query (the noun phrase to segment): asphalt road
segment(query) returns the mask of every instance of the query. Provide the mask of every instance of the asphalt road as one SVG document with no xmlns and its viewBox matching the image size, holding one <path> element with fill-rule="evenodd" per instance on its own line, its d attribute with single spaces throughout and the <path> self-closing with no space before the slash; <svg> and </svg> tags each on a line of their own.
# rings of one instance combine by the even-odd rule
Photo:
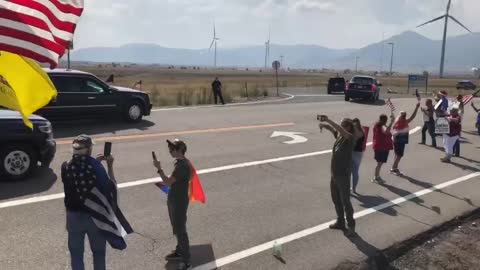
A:
<svg viewBox="0 0 480 270">
<path fill-rule="evenodd" d="M 387 183 L 382 186 L 371 183 L 374 165 L 372 149 L 368 148 L 361 167 L 360 195 L 352 198 L 358 221 L 357 225 L 358 237 L 348 239 L 341 232 L 325 229 L 335 216 L 329 193 L 329 168 L 333 138 L 327 131 L 319 132 L 316 114 L 326 114 L 336 120 L 346 117 L 359 117 L 365 125 L 372 126 L 379 114 L 388 112 L 384 102 L 373 104 L 344 102 L 341 96 L 330 97 L 314 96 L 299 89 L 293 89 L 296 98 L 280 102 L 249 105 L 155 111 L 141 123 L 134 126 L 115 122 L 64 123 L 55 125 L 56 137 L 59 143 L 57 155 L 51 170 L 39 171 L 32 178 L 20 183 L 0 183 L 0 269 L 69 269 L 61 179 L 58 174 L 61 163 L 70 158 L 70 138 L 80 133 L 89 133 L 97 139 L 96 152 L 102 152 L 103 141 L 113 141 L 116 173 L 121 190 L 119 196 L 121 207 L 137 233 L 128 237 L 128 250 L 120 252 L 108 249 L 108 269 L 167 269 L 163 257 L 175 246 L 166 209 L 166 196 L 152 184 L 157 176 L 151 164 L 151 151 L 154 150 L 169 172 L 174 162 L 168 155 L 165 139 L 178 137 L 188 143 L 188 156 L 198 170 L 207 198 L 207 204 L 193 203 L 189 210 L 188 228 L 192 247 L 193 265 L 200 269 L 328 269 L 345 260 L 356 261 L 471 209 L 480 204 L 478 151 L 480 139 L 472 133 L 475 116 L 469 107 L 465 116 L 462 158 L 456 158 L 451 165 L 440 164 L 441 150 L 418 145 L 420 132 L 413 133 L 401 169 L 407 176 L 403 178 L 383 173 Z M 287 137 L 270 138 L 274 131 L 301 133 L 309 141 L 296 144 L 285 144 Z M 416 99 L 393 99 L 398 110 L 412 111 Z M 284 263 L 272 256 L 273 240 L 282 243 Z M 411 128 L 421 125 L 422 119 L 419 115 Z M 90 263 L 92 258 L 87 251 L 86 260 Z"/>
</svg>

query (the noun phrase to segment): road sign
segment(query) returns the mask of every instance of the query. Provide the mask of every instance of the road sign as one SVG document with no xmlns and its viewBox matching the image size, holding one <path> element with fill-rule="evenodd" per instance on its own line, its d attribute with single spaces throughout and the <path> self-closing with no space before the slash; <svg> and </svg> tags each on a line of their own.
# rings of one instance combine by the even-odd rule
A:
<svg viewBox="0 0 480 270">
<path fill-rule="evenodd" d="M 419 75 L 411 74 L 413 75 L 408 75 L 408 92 L 410 92 L 410 88 L 423 88 L 427 89 L 428 83 L 428 76 L 423 75 Z"/>
<path fill-rule="evenodd" d="M 281 65 L 280 61 L 274 61 L 272 64 L 273 69 L 275 70 L 276 86 L 277 92 L 277 96 L 279 96 L 279 87 L 278 70 L 280 69 Z"/>
<path fill-rule="evenodd" d="M 294 132 L 286 132 L 276 131 L 271 134 L 270 138 L 282 137 L 281 136 L 292 138 L 290 139 L 292 140 L 283 142 L 285 144 L 293 144 L 304 143 L 308 141 L 308 139 L 303 136 L 299 136 L 304 134 L 306 133 Z"/>
<path fill-rule="evenodd" d="M 280 69 L 281 65 L 280 61 L 274 61 L 272 64 L 272 68 L 276 70 Z"/>
</svg>

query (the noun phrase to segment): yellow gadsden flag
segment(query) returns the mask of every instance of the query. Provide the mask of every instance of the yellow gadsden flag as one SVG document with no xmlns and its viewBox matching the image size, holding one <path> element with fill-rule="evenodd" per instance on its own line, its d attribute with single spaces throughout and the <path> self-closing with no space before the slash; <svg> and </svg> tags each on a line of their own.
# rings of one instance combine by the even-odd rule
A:
<svg viewBox="0 0 480 270">
<path fill-rule="evenodd" d="M 7 52 L 0 51 L 0 106 L 12 109 L 21 113 L 24 122 L 28 127 L 33 128 L 33 124 L 29 121 L 28 116 L 49 103 L 52 99 L 56 97 L 57 92 L 53 84 L 46 73 L 35 61 L 28 58 Z"/>
</svg>

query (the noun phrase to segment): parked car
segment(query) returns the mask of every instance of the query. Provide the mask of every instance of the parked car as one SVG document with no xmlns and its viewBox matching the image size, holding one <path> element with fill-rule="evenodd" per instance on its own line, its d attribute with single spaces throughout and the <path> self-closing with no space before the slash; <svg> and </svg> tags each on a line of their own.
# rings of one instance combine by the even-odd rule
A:
<svg viewBox="0 0 480 270">
<path fill-rule="evenodd" d="M 56 151 L 56 144 L 53 138 L 52 126 L 49 121 L 42 117 L 33 114 L 29 118 L 34 125 L 33 130 L 24 125 L 21 115 L 17 112 L 6 109 L 0 108 L 0 179 L 20 180 L 26 177 L 37 167 L 40 161 L 42 167 L 48 167 L 53 159 Z"/>
<path fill-rule="evenodd" d="M 463 80 L 458 82 L 457 81 L 456 87 L 457 89 L 474 90 L 476 89 L 476 85 L 472 82 L 468 80 Z"/>
<path fill-rule="evenodd" d="M 73 118 L 97 118 L 103 116 L 122 116 L 127 122 L 140 122 L 144 116 L 150 115 L 152 106 L 148 94 L 137 90 L 123 87 L 110 86 L 92 74 L 86 72 L 60 69 L 50 70 L 46 70 L 58 92 L 58 96 L 47 105 L 38 111 L 36 113 L 48 119 L 64 119 L 69 120 Z"/>
<path fill-rule="evenodd" d="M 345 90 L 346 84 L 346 80 L 342 77 L 336 77 L 334 78 L 330 78 L 328 82 L 327 93 L 330 94 L 334 93 L 335 92 L 339 92 L 343 93 Z"/>
<path fill-rule="evenodd" d="M 346 84 L 345 91 L 345 101 L 349 101 L 351 99 L 359 99 L 370 100 L 374 101 L 379 99 L 381 83 L 377 81 L 374 77 L 364 76 L 355 76 Z"/>
</svg>

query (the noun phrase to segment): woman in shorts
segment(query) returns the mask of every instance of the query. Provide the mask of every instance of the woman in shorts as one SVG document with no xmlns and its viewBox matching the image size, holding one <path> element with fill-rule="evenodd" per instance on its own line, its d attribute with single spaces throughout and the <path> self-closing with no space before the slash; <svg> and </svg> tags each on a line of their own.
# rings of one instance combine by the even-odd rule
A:
<svg viewBox="0 0 480 270">
<path fill-rule="evenodd" d="M 386 182 L 380 177 L 380 171 L 382 167 L 388 160 L 389 153 L 393 148 L 391 129 L 393 124 L 394 117 L 392 113 L 389 124 L 387 127 L 388 118 L 386 114 L 381 114 L 379 118 L 373 129 L 373 148 L 375 155 L 375 160 L 377 161 L 377 165 L 375 171 L 375 175 L 371 182 L 378 183 L 382 183 Z"/>
<path fill-rule="evenodd" d="M 396 120 L 394 124 L 392 129 L 394 150 L 395 154 L 395 159 L 390 173 L 397 175 L 403 175 L 398 168 L 400 162 L 404 155 L 405 148 L 409 141 L 409 124 L 413 121 L 417 114 L 418 110 L 420 106 L 420 102 L 418 102 L 415 109 L 410 118 L 407 119 L 407 112 L 402 111 Z"/>
</svg>

